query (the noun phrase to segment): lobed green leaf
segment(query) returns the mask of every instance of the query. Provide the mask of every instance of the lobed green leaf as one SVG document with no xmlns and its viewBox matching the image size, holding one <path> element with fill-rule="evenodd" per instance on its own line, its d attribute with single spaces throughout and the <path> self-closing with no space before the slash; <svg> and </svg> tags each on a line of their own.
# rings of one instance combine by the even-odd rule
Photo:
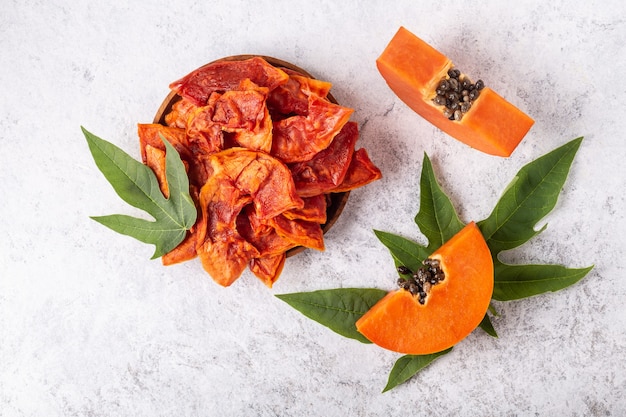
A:
<svg viewBox="0 0 626 417">
<path fill-rule="evenodd" d="M 280 299 L 309 318 L 329 328 L 342 336 L 358 340 L 364 343 L 372 343 L 356 330 L 356 321 L 388 293 L 384 290 L 364 288 L 341 288 L 339 289 L 323 290 L 275 295 Z"/>
<path fill-rule="evenodd" d="M 187 231 L 196 223 L 197 211 L 189 192 L 189 182 L 184 166 L 176 149 L 163 138 L 166 149 L 166 174 L 170 196 L 166 199 L 161 191 L 156 176 L 150 168 L 134 159 L 117 146 L 100 138 L 81 127 L 96 165 L 120 197 L 129 204 L 150 214 L 155 220 L 151 221 L 123 215 L 94 216 L 93 219 L 119 233 L 133 237 L 142 242 L 156 245 L 152 259 L 157 258 L 175 248 L 184 238 Z"/>
</svg>

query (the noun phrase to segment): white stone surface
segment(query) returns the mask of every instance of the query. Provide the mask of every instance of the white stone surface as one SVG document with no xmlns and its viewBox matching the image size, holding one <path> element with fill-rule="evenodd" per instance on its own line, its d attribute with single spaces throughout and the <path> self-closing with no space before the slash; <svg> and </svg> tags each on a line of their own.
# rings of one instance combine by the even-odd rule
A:
<svg viewBox="0 0 626 417">
<path fill-rule="evenodd" d="M 7 0 L 0 15 L 0 363 L 0 417 L 47 416 L 378 416 L 383 415 L 626 416 L 625 216 L 626 92 L 623 75 L 626 64 L 626 8 L 621 0 L 578 2 L 521 0 L 516 2 L 314 1 L 119 1 L 115 2 Z M 242 53 L 264 54 L 287 60 L 334 84 L 332 92 L 344 104 L 356 109 L 353 119 L 361 125 L 361 143 L 383 171 L 384 179 L 352 194 L 343 216 L 327 236 L 325 253 L 307 252 L 289 260 L 280 280 L 271 291 L 248 273 L 226 290 L 214 284 L 196 261 L 167 268 L 150 259 L 152 248 L 115 233 L 90 220 L 89 215 L 131 213 L 96 169 L 80 130 L 81 125 L 138 157 L 136 123 L 150 122 L 170 82 L 212 59 Z M 494 321 L 499 340 L 476 331 L 454 350 L 402 386 L 381 395 L 390 369 L 399 355 L 343 338 L 303 316 L 273 296 L 280 293 L 353 286 L 392 288 L 394 273 L 390 257 L 371 231 L 375 228 L 422 239 L 412 220 L 419 207 L 418 178 L 424 151 L 431 157 L 441 184 L 451 196 L 464 221 L 484 219 L 506 185 L 523 164 L 582 134 L 585 138 L 546 231 L 506 257 L 516 263 L 557 263 L 575 267 L 596 266 L 582 282 L 562 292 L 496 305 L 501 315 Z M 401 24 L 418 34 L 535 118 L 537 124 L 509 160 L 483 155 L 442 134 L 403 105 L 387 87 L 373 63 Z"/>
</svg>

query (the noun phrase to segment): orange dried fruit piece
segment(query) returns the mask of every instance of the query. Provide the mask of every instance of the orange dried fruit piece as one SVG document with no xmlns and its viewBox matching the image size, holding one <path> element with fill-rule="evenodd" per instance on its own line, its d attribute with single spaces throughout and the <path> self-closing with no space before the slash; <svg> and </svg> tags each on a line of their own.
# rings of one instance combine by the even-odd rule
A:
<svg viewBox="0 0 626 417">
<path fill-rule="evenodd" d="M 198 106 L 205 106 L 211 94 L 215 92 L 221 93 L 237 89 L 243 79 L 248 79 L 260 87 L 267 87 L 270 91 L 278 86 L 287 82 L 289 77 L 284 71 L 271 65 L 259 56 L 244 60 L 221 60 L 204 65 L 182 78 L 170 84 L 170 89 Z"/>
<path fill-rule="evenodd" d="M 308 112 L 306 116 L 300 115 L 293 116 L 274 122 L 273 138 L 271 154 L 286 163 L 300 162 L 309 160 L 319 152 L 327 148 L 349 119 L 354 110 L 349 108 L 338 105 L 312 94 L 308 100 Z"/>
<path fill-rule="evenodd" d="M 206 222 L 203 229 L 198 231 L 197 240 L 197 250 L 203 266 L 217 283 L 224 286 L 231 285 L 241 274 L 252 258 L 261 256 L 259 251 L 239 233 L 237 225 L 238 217 L 246 205 L 252 204 L 256 215 L 260 219 L 270 219 L 288 210 L 304 207 L 304 203 L 297 194 L 288 169 L 284 164 L 267 154 L 240 148 L 231 148 L 212 155 L 207 159 L 213 173 L 202 188 L 199 196 L 202 219 Z"/>
<path fill-rule="evenodd" d="M 248 80 L 244 80 L 240 85 L 241 89 L 228 91 L 222 94 L 213 93 L 210 97 L 206 106 L 189 109 L 186 130 L 190 142 L 196 143 L 200 151 L 207 155 L 233 146 L 262 151 L 269 153 L 272 145 L 272 121 L 266 103 L 268 88 L 258 87 Z M 228 138 L 229 144 L 225 143 Z"/>
<path fill-rule="evenodd" d="M 319 223 L 296 219 L 291 220 L 282 215 L 269 219 L 269 223 L 276 231 L 276 233 L 294 244 L 294 246 L 301 246 L 322 251 L 324 250 L 323 232 Z"/>
<path fill-rule="evenodd" d="M 443 274 L 443 279 L 431 285 L 422 303 L 420 294 L 413 294 L 410 290 L 400 289 L 389 293 L 360 318 L 356 323 L 357 330 L 373 343 L 390 350 L 406 354 L 421 355 L 440 352 L 458 343 L 472 332 L 481 322 L 488 308 L 493 290 L 494 280 L 493 260 L 489 249 L 477 225 L 472 221 L 431 255 L 429 260 L 435 260 L 431 264 L 437 263 Z"/>
<path fill-rule="evenodd" d="M 197 239 L 195 232 L 197 225 L 197 223 L 187 234 L 184 240 L 175 248 L 162 256 L 162 265 L 172 265 L 188 261 L 197 257 L 196 243 Z"/>
<path fill-rule="evenodd" d="M 172 106 L 171 111 L 165 115 L 165 125 L 172 127 L 176 127 L 182 129 L 186 129 L 189 116 L 193 110 L 197 107 L 193 102 L 185 98 L 182 98 L 176 102 Z"/>
<path fill-rule="evenodd" d="M 184 130 L 179 128 L 166 126 L 159 124 L 138 124 L 138 133 L 142 158 L 143 162 L 146 163 L 146 150 L 148 145 L 154 148 L 165 151 L 164 145 L 161 139 L 161 135 L 177 150 L 186 168 L 191 186 L 200 188 L 205 182 L 209 174 L 206 166 L 199 157 L 200 152 L 198 152 L 197 145 L 190 143 Z"/>
<path fill-rule="evenodd" d="M 196 157 L 200 158 L 207 157 L 212 154 L 220 151 L 224 149 L 224 134 L 221 126 L 213 121 L 213 117 L 220 94 L 214 92 L 210 97 L 206 105 L 200 107 L 196 106 L 189 109 L 189 113 L 187 117 L 186 129 L 185 133 Z"/>
<path fill-rule="evenodd" d="M 360 148 L 354 152 L 350 165 L 342 183 L 331 191 L 337 193 L 346 192 L 366 185 L 381 178 L 382 174 L 379 168 L 374 165 L 369 156 L 365 148 Z"/>
<path fill-rule="evenodd" d="M 200 203 L 204 228 L 198 230 L 196 244 L 197 253 L 202 263 L 203 267 L 216 283 L 222 286 L 229 286 L 243 273 L 251 259 L 259 256 L 259 252 L 237 232 L 236 225 L 237 216 L 244 206 L 252 200 L 251 195 L 245 195 L 226 178 L 211 177 L 203 187 L 200 193 Z"/>
<path fill-rule="evenodd" d="M 272 120 L 265 102 L 269 91 L 266 87 L 259 87 L 246 78 L 241 84 L 238 90 L 227 91 L 216 100 L 212 121 L 220 126 L 223 131 L 231 134 L 231 140 L 237 145 L 253 150 L 259 150 L 269 153 L 272 145 Z"/>
<path fill-rule="evenodd" d="M 278 278 L 283 269 L 285 263 L 286 257 L 285 253 L 282 254 L 258 258 L 253 258 L 250 262 L 250 271 L 256 276 L 267 286 L 271 288 Z"/>
<path fill-rule="evenodd" d="M 284 212 L 283 215 L 288 219 L 294 220 L 298 219 L 323 224 L 327 222 L 327 199 L 324 193 L 309 197 L 301 197 L 305 205 L 300 209 L 294 209 Z"/>
<path fill-rule="evenodd" d="M 358 128 L 356 122 L 347 122 L 333 140 L 327 148 L 317 153 L 314 157 L 307 161 L 293 164 L 290 167 L 298 193 L 301 197 L 308 197 L 329 192 L 342 183 L 350 165 L 354 151 L 355 145 L 358 139 Z"/>
<path fill-rule="evenodd" d="M 258 217 L 252 205 L 247 205 L 241 213 L 237 221 L 237 231 L 258 250 L 261 257 L 266 257 L 273 256 L 284 253 L 290 249 L 296 246 L 293 242 L 278 234 L 275 228 L 270 224 L 270 220 L 263 220 Z"/>
<path fill-rule="evenodd" d="M 152 169 L 157 179 L 161 191 L 166 198 L 169 198 L 169 188 L 166 177 L 166 166 L 165 151 L 154 147 L 150 145 L 146 145 L 145 150 L 145 164 Z"/>
<path fill-rule="evenodd" d="M 192 157 L 192 153 L 189 148 L 188 142 L 184 130 L 174 127 L 170 127 L 159 124 L 138 124 L 137 129 L 140 145 L 140 149 L 143 163 L 146 163 L 146 146 L 149 145 L 154 148 L 159 149 L 165 152 L 165 146 L 161 138 L 161 134 L 176 150 L 183 161 L 189 161 Z"/>
<path fill-rule="evenodd" d="M 268 100 L 268 106 L 276 119 L 279 120 L 291 115 L 299 115 L 306 116 L 308 112 L 309 103 L 308 96 L 315 95 L 321 98 L 327 98 L 332 86 L 331 83 L 311 78 L 298 73 L 292 70 L 280 68 L 289 75 L 288 81 L 271 91 Z"/>
</svg>

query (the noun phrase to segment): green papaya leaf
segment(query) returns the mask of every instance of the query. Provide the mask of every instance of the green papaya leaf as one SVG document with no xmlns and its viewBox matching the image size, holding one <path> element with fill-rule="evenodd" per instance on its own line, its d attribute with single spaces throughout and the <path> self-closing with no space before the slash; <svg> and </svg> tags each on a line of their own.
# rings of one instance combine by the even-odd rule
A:
<svg viewBox="0 0 626 417">
<path fill-rule="evenodd" d="M 404 265 L 413 271 L 417 270 L 425 259 L 455 234 L 462 229 L 464 225 L 461 221 L 451 201 L 442 189 L 436 179 L 431 162 L 427 154 L 424 154 L 420 182 L 420 209 L 415 217 L 415 221 L 421 231 L 428 240 L 428 246 L 423 246 L 403 237 L 382 231 L 374 230 L 375 235 L 390 251 L 396 266 Z"/>
<path fill-rule="evenodd" d="M 388 248 L 397 267 L 401 265 L 415 271 L 422 265 L 422 261 L 428 257 L 430 253 L 427 248 L 404 237 L 382 231 L 374 230 L 376 236 L 384 246 Z"/>
<path fill-rule="evenodd" d="M 383 390 L 383 393 L 392 389 L 408 380 L 421 370 L 430 364 L 439 357 L 449 353 L 452 349 L 452 347 L 437 353 L 425 355 L 407 355 L 403 356 L 396 361 L 389 376 L 387 384 Z"/>
<path fill-rule="evenodd" d="M 329 328 L 342 336 L 358 340 L 364 343 L 372 343 L 357 331 L 355 324 L 358 319 L 388 293 L 384 290 L 363 288 L 339 288 L 341 289 L 323 290 L 275 295 L 280 299 L 309 318 Z"/>
<path fill-rule="evenodd" d="M 168 141 L 162 138 L 166 148 L 166 175 L 170 196 L 166 199 L 161 191 L 155 174 L 150 168 L 134 159 L 114 144 L 100 138 L 81 127 L 96 165 L 120 197 L 130 205 L 145 211 L 153 217 L 153 221 L 122 215 L 95 216 L 91 218 L 119 233 L 133 237 L 142 242 L 156 245 L 152 260 L 159 257 L 175 248 L 184 238 L 187 231 L 196 223 L 197 211 L 189 192 L 189 184 L 185 169 L 178 153 Z"/>
<path fill-rule="evenodd" d="M 557 265 L 511 265 L 500 263 L 495 266 L 495 277 L 493 299 L 501 301 L 515 300 L 540 294 L 550 291 L 554 292 L 562 289 L 574 284 L 582 279 L 586 274 L 592 270 L 593 266 L 575 269 Z"/>
<path fill-rule="evenodd" d="M 480 328 L 492 337 L 497 338 L 498 336 L 496 331 L 492 324 L 490 319 L 488 313 L 485 313 L 485 315 L 483 319 L 479 325 Z"/>
<path fill-rule="evenodd" d="M 574 157 L 583 139 L 580 137 L 567 143 L 522 167 L 507 188 L 488 217 L 477 223 L 492 253 L 495 263 L 499 262 L 497 258 L 500 252 L 514 248 L 526 242 L 546 228 L 535 230 L 535 225 L 555 207 L 558 196 L 568 175 Z"/>
<path fill-rule="evenodd" d="M 422 233 L 428 240 L 427 252 L 430 254 L 436 250 L 465 226 L 459 218 L 457 213 L 450 199 L 441 188 L 436 179 L 430 159 L 424 153 L 420 182 L 420 207 L 419 211 L 415 217 L 415 221 Z"/>
</svg>

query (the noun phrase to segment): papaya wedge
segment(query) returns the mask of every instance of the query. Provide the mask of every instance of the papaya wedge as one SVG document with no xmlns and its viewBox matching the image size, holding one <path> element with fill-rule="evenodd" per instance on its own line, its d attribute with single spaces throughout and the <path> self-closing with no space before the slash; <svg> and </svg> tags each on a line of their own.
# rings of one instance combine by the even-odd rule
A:
<svg viewBox="0 0 626 417">
<path fill-rule="evenodd" d="M 494 280 L 494 269 L 491 253 L 477 225 L 472 221 L 431 255 L 425 263 L 440 269 L 435 276 L 429 277 L 419 290 L 413 291 L 407 287 L 390 292 L 362 316 L 356 323 L 357 330 L 372 342 L 386 349 L 401 353 L 419 355 L 437 353 L 455 345 L 471 333 L 480 323 L 488 309 L 493 290 Z M 435 277 L 441 273 L 441 278 Z"/>
<path fill-rule="evenodd" d="M 471 147 L 488 154 L 504 157 L 509 157 L 534 124 L 533 119 L 488 87 L 481 88 L 480 93 L 472 102 L 459 121 L 444 112 L 444 105 L 435 103 L 438 87 L 442 80 L 451 78 L 448 73 L 454 66 L 450 59 L 430 45 L 401 26 L 376 62 L 377 68 L 393 92 L 410 108 L 444 132 Z"/>
</svg>

